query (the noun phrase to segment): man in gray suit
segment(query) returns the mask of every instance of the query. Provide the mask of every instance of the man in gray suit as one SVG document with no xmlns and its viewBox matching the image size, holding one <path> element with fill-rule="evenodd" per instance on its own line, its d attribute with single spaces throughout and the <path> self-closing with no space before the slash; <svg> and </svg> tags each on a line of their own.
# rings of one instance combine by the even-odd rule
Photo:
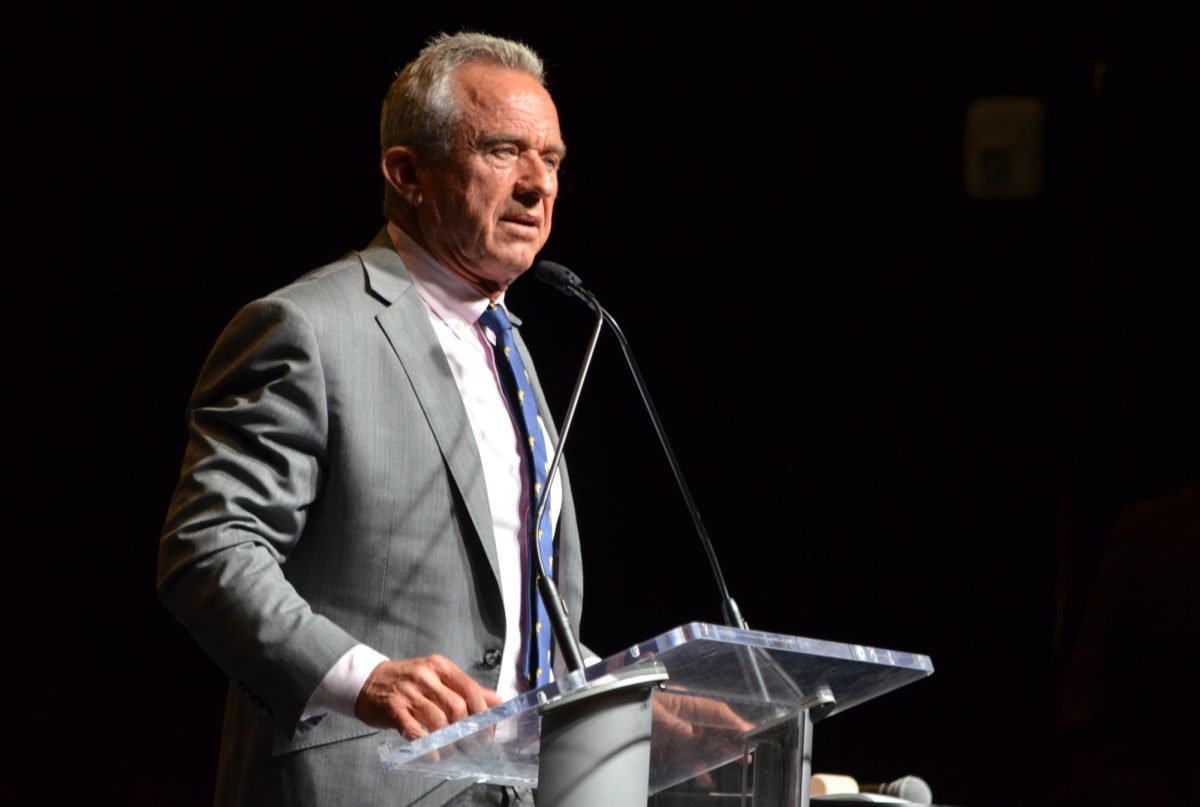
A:
<svg viewBox="0 0 1200 807">
<path fill-rule="evenodd" d="M 381 139 L 387 225 L 371 245 L 245 307 L 222 334 L 203 369 L 189 406 L 187 451 L 161 543 L 157 585 L 163 602 L 231 678 L 218 778 L 218 804 L 440 804 L 455 798 L 498 804 L 523 795 L 500 787 L 464 789 L 415 776 L 383 773 L 376 752 L 380 728 L 413 738 L 491 706 L 529 686 L 523 677 L 530 584 L 527 544 L 532 483 L 522 427 L 509 408 L 493 351 L 498 336 L 477 321 L 488 306 L 504 307 L 504 292 L 529 266 L 549 235 L 559 166 L 566 151 L 538 57 L 524 45 L 477 34 L 436 37 L 398 77 L 383 104 Z M 577 631 L 582 592 L 579 542 L 566 474 L 551 492 L 555 573 Z M 518 334 L 516 347 L 530 373 L 545 440 L 558 441 L 532 365 Z"/>
</svg>

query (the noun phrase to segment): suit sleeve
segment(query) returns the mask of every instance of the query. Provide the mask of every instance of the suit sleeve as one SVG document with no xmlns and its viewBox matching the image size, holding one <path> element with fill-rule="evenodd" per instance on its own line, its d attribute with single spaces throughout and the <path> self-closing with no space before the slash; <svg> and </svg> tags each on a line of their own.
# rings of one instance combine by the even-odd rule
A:
<svg viewBox="0 0 1200 807">
<path fill-rule="evenodd" d="M 312 325 L 296 305 L 284 298 L 267 298 L 243 308 L 220 337 L 199 377 L 188 411 L 188 441 L 179 483 L 169 509 L 159 552 L 158 589 L 162 602 L 225 672 L 261 704 L 278 728 L 290 735 L 307 702 L 329 669 L 357 642 L 353 636 L 312 610 L 284 575 L 283 564 L 303 534 L 307 513 L 320 491 L 328 437 L 328 412 L 319 347 Z"/>
</svg>

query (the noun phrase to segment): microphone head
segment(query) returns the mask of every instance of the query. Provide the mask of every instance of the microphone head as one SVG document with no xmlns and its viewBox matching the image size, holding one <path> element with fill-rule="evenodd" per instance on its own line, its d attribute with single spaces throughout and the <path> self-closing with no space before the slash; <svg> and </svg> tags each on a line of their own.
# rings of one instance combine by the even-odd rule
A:
<svg viewBox="0 0 1200 807">
<path fill-rule="evenodd" d="M 534 267 L 534 274 L 540 280 L 558 289 L 565 294 L 571 295 L 577 290 L 582 288 L 582 280 L 563 265 L 550 261 L 542 260 L 536 263 Z"/>
<path fill-rule="evenodd" d="M 932 803 L 932 792 L 928 784 L 922 779 L 916 776 L 908 775 L 889 783 L 885 788 L 881 789 L 884 794 L 896 797 L 915 804 L 927 805 Z"/>
</svg>

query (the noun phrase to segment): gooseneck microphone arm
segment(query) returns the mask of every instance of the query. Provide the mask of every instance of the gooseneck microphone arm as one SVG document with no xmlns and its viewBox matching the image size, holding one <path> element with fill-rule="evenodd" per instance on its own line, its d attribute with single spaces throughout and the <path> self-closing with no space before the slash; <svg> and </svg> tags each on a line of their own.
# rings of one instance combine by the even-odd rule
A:
<svg viewBox="0 0 1200 807">
<path fill-rule="evenodd" d="M 565 607 L 553 578 L 544 567 L 541 554 L 532 543 L 529 550 L 534 555 L 537 571 L 539 592 L 546 607 L 549 619 L 567 668 L 571 672 L 581 671 L 585 665 L 578 640 L 570 626 Z M 563 421 L 559 436 L 547 475 L 546 483 L 538 500 L 531 530 L 536 531 L 549 500 L 549 493 L 555 480 L 585 379 L 591 364 L 595 349 L 604 321 L 602 315 L 598 312 L 582 364 Z M 536 532 L 532 536 L 536 542 Z"/>
<path fill-rule="evenodd" d="M 735 601 L 729 593 L 713 546 L 691 493 L 626 337 L 617 322 L 600 304 L 594 295 L 583 288 L 580 278 L 565 267 L 549 261 L 540 261 L 535 267 L 535 275 L 544 282 L 557 288 L 565 294 L 579 298 L 597 313 L 597 323 L 607 322 L 618 340 L 669 464 L 710 564 L 720 592 L 724 620 L 729 627 L 748 628 Z M 592 346 L 596 344 L 594 332 Z"/>
</svg>

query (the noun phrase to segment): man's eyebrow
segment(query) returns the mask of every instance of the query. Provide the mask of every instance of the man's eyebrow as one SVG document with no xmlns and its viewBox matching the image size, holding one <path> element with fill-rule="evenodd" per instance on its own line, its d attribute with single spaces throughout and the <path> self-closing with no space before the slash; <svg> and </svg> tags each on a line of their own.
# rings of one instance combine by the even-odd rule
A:
<svg viewBox="0 0 1200 807">
<path fill-rule="evenodd" d="M 481 135 L 476 143 L 476 148 L 483 150 L 499 145 L 511 143 L 517 145 L 523 149 L 531 147 L 528 141 L 524 136 L 510 133 L 499 132 Z M 551 145 L 541 151 L 555 154 L 561 159 L 565 159 L 567 148 L 565 143 L 558 142 Z"/>
</svg>

